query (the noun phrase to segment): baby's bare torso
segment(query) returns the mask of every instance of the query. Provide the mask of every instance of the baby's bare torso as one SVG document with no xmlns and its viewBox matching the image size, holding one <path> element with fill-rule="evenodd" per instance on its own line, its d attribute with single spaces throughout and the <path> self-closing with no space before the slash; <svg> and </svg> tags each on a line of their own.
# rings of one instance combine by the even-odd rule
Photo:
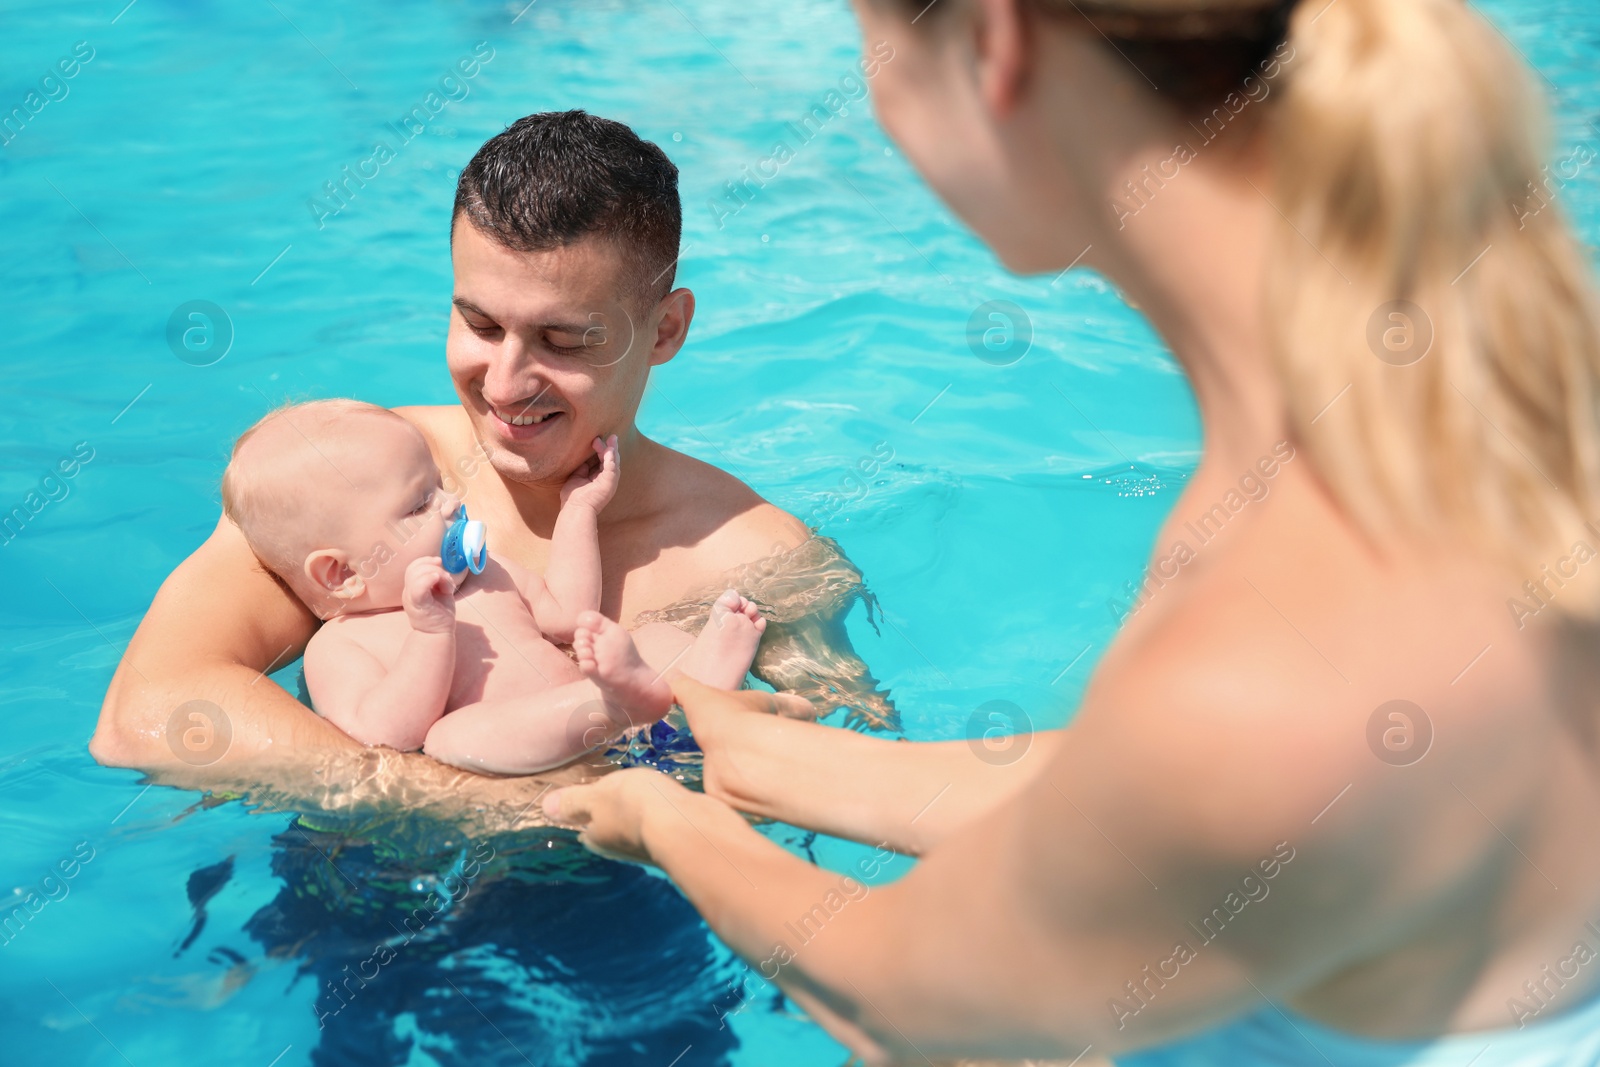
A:
<svg viewBox="0 0 1600 1067">
<path fill-rule="evenodd" d="M 574 661 L 542 634 L 506 566 L 491 558 L 481 575 L 468 575 L 456 593 L 456 663 L 445 712 L 481 701 L 518 698 L 583 678 Z M 405 612 L 398 608 L 388 611 L 330 619 L 312 638 L 312 643 L 338 635 L 352 641 L 376 658 L 386 671 L 395 669 L 403 643 L 412 628 Z"/>
</svg>

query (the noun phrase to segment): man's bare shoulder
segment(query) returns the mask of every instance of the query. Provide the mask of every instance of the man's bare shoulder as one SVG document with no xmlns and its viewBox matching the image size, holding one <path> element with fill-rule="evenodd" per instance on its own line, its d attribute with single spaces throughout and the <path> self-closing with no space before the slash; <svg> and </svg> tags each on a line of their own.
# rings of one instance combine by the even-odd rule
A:
<svg viewBox="0 0 1600 1067">
<path fill-rule="evenodd" d="M 797 518 L 769 502 L 739 478 L 712 465 L 660 445 L 661 483 L 672 488 L 670 509 L 678 518 L 673 524 L 697 525 L 699 535 L 694 540 L 697 549 L 725 560 L 729 568 L 796 547 L 810 537 L 810 530 Z"/>
<path fill-rule="evenodd" d="M 471 426 L 462 408 L 457 404 L 443 405 L 411 405 L 396 407 L 392 410 L 406 419 L 419 429 L 435 449 L 455 443 L 464 435 L 470 436 Z"/>
</svg>

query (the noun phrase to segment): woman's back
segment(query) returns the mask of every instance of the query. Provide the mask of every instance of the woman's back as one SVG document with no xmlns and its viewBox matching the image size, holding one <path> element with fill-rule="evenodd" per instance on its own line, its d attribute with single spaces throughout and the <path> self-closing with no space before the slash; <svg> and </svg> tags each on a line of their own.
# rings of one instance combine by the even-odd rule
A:
<svg viewBox="0 0 1600 1067">
<path fill-rule="evenodd" d="M 1100 717 L 1122 721 L 1110 733 L 1138 743 L 1138 763 L 1181 759 L 1200 767 L 1210 795 L 1169 799 L 1202 807 L 1198 823 L 1238 830 L 1238 847 L 1248 855 L 1252 828 L 1276 826 L 1296 851 L 1292 874 L 1275 888 L 1304 898 L 1324 920 L 1279 925 L 1290 909 L 1265 907 L 1228 932 L 1235 949 L 1323 961 L 1292 1005 L 1302 1013 L 1337 1029 L 1397 1039 L 1446 1030 L 1499 1029 L 1558 1014 L 1600 991 L 1600 932 L 1586 924 L 1600 917 L 1600 765 L 1594 633 L 1547 610 L 1533 616 L 1511 604 L 1538 605 L 1486 563 L 1463 556 L 1404 554 L 1366 541 L 1333 504 L 1310 463 L 1284 463 L 1266 499 L 1242 509 L 1220 532 L 1204 518 L 1232 483 L 1202 470 L 1162 531 L 1152 575 L 1181 540 L 1194 552 L 1130 619 L 1088 694 L 1077 724 L 1095 730 Z"/>
</svg>

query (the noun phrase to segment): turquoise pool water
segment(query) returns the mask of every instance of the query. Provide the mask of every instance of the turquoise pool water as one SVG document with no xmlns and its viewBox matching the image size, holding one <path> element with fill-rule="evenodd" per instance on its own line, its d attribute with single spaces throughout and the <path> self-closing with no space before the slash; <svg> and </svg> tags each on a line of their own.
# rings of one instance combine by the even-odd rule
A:
<svg viewBox="0 0 1600 1067">
<path fill-rule="evenodd" d="M 0 1060 L 84 1064 L 644 1064 L 839 1065 L 846 1054 L 767 986 L 748 980 L 666 882 L 628 867 L 514 854 L 397 948 L 358 998 L 338 1007 L 319 989 L 367 963 L 428 894 L 473 858 L 472 846 L 415 854 L 167 788 L 93 765 L 84 748 L 113 665 L 163 576 L 210 530 L 218 510 L 217 481 L 231 437 L 282 398 L 353 394 L 385 404 L 453 401 L 441 356 L 450 277 L 446 231 L 453 178 L 480 142 L 528 111 L 579 106 L 628 122 L 670 152 L 682 170 L 686 244 L 679 277 L 699 295 L 699 315 L 684 355 L 658 375 L 641 415 L 646 432 L 739 475 L 776 503 L 820 522 L 864 570 L 887 624 L 851 618 L 856 646 L 892 690 L 913 739 L 963 737 L 980 704 L 1007 699 L 1039 726 L 1065 722 L 1114 626 L 1113 610 L 1198 454 L 1198 424 L 1182 377 L 1151 331 L 1094 275 L 1009 279 L 921 186 L 858 98 L 856 31 L 840 1 L 390 3 L 358 11 L 297 0 L 238 5 L 199 0 L 42 5 L 0 2 L 0 112 L 43 100 L 0 146 L 5 307 L 0 511 L 43 500 L 0 544 L 5 611 L 0 621 L 0 895 L 0 919 L 32 894 L 35 909 L 0 933 Z M 1581 0 L 1484 4 L 1552 82 L 1560 114 L 1554 163 L 1600 147 L 1600 12 Z M 1024 309 L 1032 346 L 976 355 L 967 330 L 976 309 L 998 299 Z M 832 91 L 844 106 L 741 204 L 724 183 L 772 171 L 773 145 Z M 229 326 L 202 353 L 169 344 L 169 320 L 194 300 L 217 305 Z M 1589 238 L 1600 231 L 1600 192 L 1592 163 L 1573 172 L 1561 194 Z M 774 830 L 830 867 L 853 863 L 860 849 Z M 893 456 L 865 482 L 851 479 L 858 460 Z M 407 128 L 403 117 L 432 93 L 439 107 Z M 366 177 L 327 197 L 346 169 Z M 463 59 L 475 74 L 442 80 Z"/>
</svg>

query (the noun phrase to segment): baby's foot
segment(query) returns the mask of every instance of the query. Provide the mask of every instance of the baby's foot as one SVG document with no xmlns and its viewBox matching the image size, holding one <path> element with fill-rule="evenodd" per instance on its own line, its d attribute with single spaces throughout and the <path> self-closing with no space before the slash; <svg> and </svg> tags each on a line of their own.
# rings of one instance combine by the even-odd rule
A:
<svg viewBox="0 0 1600 1067">
<path fill-rule="evenodd" d="M 600 688 L 605 699 L 637 726 L 659 720 L 673 704 L 670 686 L 640 656 L 630 634 L 619 624 L 596 612 L 589 611 L 579 614 L 572 644 L 582 673 Z"/>
<path fill-rule="evenodd" d="M 684 673 L 706 685 L 723 689 L 737 689 L 743 684 L 766 624 L 754 604 L 734 590 L 729 588 L 712 605 L 709 621 L 684 657 L 682 667 Z"/>
</svg>

